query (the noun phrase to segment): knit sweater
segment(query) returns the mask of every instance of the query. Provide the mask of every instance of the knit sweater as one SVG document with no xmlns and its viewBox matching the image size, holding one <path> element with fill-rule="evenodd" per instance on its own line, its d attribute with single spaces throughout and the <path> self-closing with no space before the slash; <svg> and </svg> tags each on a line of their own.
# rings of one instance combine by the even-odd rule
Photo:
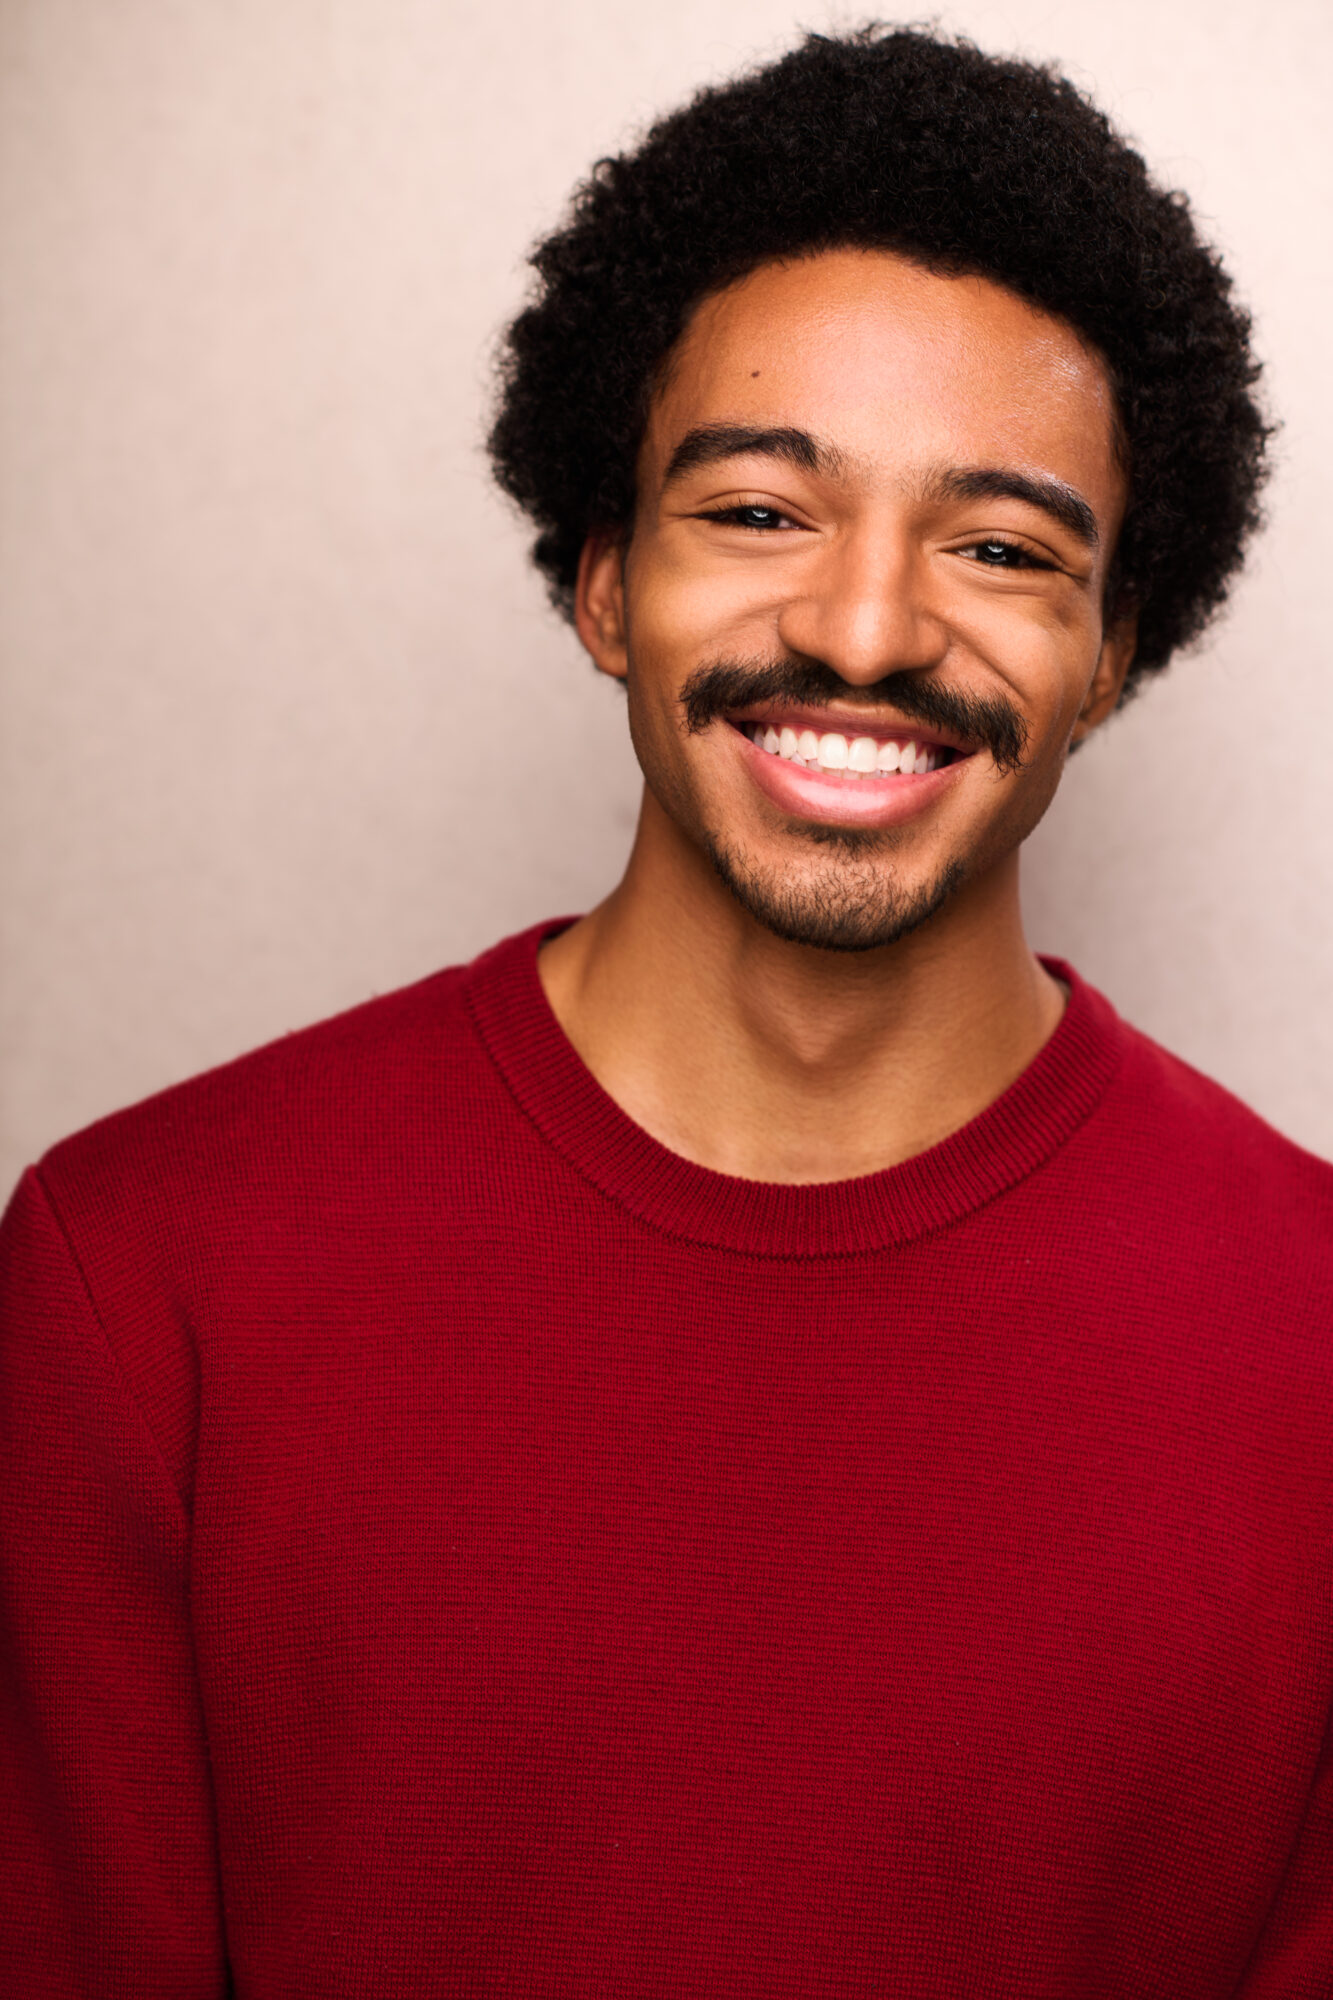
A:
<svg viewBox="0 0 1333 2000">
<path fill-rule="evenodd" d="M 1074 972 L 1066 1017 L 1028 1070 L 969 1126 L 903 1165 L 836 1185 L 768 1185 L 714 1174 L 663 1149 L 602 1093 L 549 1012 L 535 968 L 541 930 L 170 1091 L 62 1143 L 25 1180 L 6 1218 L 0 1384 L 0 1992 L 40 2000 L 658 2000 L 1330 2000 L 1333 1983 L 1333 1172 L 1125 1024 Z"/>
</svg>

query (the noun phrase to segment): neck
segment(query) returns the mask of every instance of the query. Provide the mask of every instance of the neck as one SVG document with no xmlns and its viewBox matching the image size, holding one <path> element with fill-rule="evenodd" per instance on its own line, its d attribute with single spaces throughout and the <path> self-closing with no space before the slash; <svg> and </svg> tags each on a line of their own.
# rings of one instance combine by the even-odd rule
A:
<svg viewBox="0 0 1333 2000">
<path fill-rule="evenodd" d="M 548 999 L 565 1033 L 600 1084 L 635 1122 L 675 1153 L 717 1171 L 749 1179 L 793 1183 L 838 1180 L 876 1171 L 924 1151 L 976 1116 L 1026 1068 L 1058 1023 L 1064 997 L 1026 945 L 1022 929 L 1016 854 L 961 888 L 932 919 L 892 945 L 861 953 L 833 952 L 779 940 L 737 904 L 703 855 L 681 839 L 648 794 L 625 879 L 595 911 L 543 948 L 538 964 Z"/>
</svg>

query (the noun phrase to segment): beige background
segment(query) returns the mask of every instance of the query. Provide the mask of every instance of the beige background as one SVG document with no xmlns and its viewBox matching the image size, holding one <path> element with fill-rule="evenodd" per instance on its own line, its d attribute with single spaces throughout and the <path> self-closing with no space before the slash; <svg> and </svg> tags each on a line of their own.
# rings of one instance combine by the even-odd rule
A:
<svg viewBox="0 0 1333 2000">
<path fill-rule="evenodd" d="M 479 448 L 489 346 L 523 291 L 522 253 L 591 160 L 692 87 L 789 41 L 796 19 L 782 0 L 572 0 L 113 0 L 0 0 L 0 327 L 3 975 L 0 1175 L 92 1116 L 272 1036 L 465 955 L 542 914 L 587 907 L 618 874 L 638 793 L 617 693 L 585 665 L 524 566 L 523 532 L 489 491 Z M 1333 1155 L 1330 496 L 1328 95 L 1333 17 L 1321 0 L 978 1 L 943 16 L 988 46 L 1056 58 L 1099 96 L 1167 180 L 1189 190 L 1254 306 L 1284 431 L 1269 536 L 1226 624 L 1079 759 L 1029 858 L 1033 941 L 1068 954 L 1140 1024 L 1228 1083 L 1305 1144 Z M 848 18 L 816 4 L 806 23 Z"/>
</svg>

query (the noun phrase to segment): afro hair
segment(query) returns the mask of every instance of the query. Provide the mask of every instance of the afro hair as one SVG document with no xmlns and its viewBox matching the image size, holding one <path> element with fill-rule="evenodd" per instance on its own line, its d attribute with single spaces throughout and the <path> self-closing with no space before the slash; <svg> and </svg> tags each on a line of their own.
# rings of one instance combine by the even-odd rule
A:
<svg viewBox="0 0 1333 2000">
<path fill-rule="evenodd" d="M 1222 601 L 1255 526 L 1269 430 L 1256 400 L 1249 318 L 1231 298 L 1231 280 L 1196 230 L 1183 195 L 1161 189 L 1101 112 L 1059 73 L 931 32 L 872 25 L 840 37 L 811 34 L 777 62 L 708 90 L 652 126 L 637 149 L 600 161 L 575 196 L 567 221 L 534 249 L 535 295 L 509 328 L 501 355 L 499 403 L 489 442 L 496 479 L 538 528 L 533 553 L 557 605 L 569 616 L 581 547 L 591 529 L 627 530 L 634 519 L 634 467 L 655 382 L 698 302 L 768 261 L 834 247 L 890 248 L 938 272 L 984 275 L 1069 325 L 1102 356 L 1115 389 L 1131 491 L 1113 567 L 1108 615 L 1134 611 L 1139 630 L 1130 686 L 1198 634 Z"/>
</svg>

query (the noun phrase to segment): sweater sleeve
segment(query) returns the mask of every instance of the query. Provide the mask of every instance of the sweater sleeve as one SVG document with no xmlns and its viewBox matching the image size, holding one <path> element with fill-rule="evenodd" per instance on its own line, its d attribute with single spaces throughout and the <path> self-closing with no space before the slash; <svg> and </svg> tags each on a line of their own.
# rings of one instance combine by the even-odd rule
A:
<svg viewBox="0 0 1333 2000">
<path fill-rule="evenodd" d="M 208 1766 L 187 1614 L 188 1521 L 180 1495 L 119 1370 L 69 1245 L 36 1177 L 28 1175 L 0 1225 L 0 1992 L 43 2000 L 209 2000 L 228 1991 Z"/>
</svg>

